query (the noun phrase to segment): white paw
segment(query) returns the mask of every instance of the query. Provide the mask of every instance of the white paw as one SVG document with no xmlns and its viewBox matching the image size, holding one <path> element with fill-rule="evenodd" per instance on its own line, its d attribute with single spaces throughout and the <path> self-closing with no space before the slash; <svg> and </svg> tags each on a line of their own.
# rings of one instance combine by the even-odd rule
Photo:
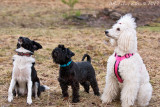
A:
<svg viewBox="0 0 160 107">
<path fill-rule="evenodd" d="M 129 107 L 133 105 L 134 104 L 129 104 L 122 102 L 122 105 L 120 106 L 125 107 Z"/>
<path fill-rule="evenodd" d="M 27 104 L 30 104 L 28 105 L 32 104 L 32 99 L 27 99 Z"/>
<path fill-rule="evenodd" d="M 34 98 L 37 100 L 40 100 L 38 96 Z"/>
<path fill-rule="evenodd" d="M 102 101 L 102 104 L 110 104 L 111 102 Z"/>
<path fill-rule="evenodd" d="M 16 94 L 16 98 L 18 98 L 18 94 Z"/>
<path fill-rule="evenodd" d="M 8 96 L 8 102 L 11 102 L 13 100 L 13 96 Z"/>
<path fill-rule="evenodd" d="M 103 104 L 107 102 L 102 101 L 102 105 Z"/>
<path fill-rule="evenodd" d="M 102 95 L 101 99 L 103 104 L 105 104 L 103 103 L 107 104 L 111 103 L 111 100 L 108 100 L 110 99 Z"/>
</svg>

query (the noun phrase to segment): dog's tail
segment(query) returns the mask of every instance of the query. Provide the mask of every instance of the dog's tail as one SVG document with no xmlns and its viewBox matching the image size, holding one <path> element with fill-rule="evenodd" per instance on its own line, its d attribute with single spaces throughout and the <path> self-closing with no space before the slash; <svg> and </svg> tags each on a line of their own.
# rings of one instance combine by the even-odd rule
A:
<svg viewBox="0 0 160 107">
<path fill-rule="evenodd" d="M 46 90 L 47 90 L 51 89 L 49 87 L 45 85 L 41 85 L 40 87 L 40 91 L 43 92 Z"/>
<path fill-rule="evenodd" d="M 84 54 L 83 58 L 82 59 L 83 62 L 86 56 L 87 57 L 87 61 L 91 63 L 91 58 L 88 54 Z"/>
</svg>

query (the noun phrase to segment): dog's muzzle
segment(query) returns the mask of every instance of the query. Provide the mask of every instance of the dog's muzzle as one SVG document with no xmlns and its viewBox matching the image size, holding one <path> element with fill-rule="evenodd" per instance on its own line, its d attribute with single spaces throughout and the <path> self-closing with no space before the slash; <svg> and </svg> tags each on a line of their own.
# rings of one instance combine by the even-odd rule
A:
<svg viewBox="0 0 160 107">
<path fill-rule="evenodd" d="M 109 37 L 111 37 L 109 35 L 109 31 L 106 30 L 105 33 L 106 36 Z"/>
<path fill-rule="evenodd" d="M 107 36 L 109 32 L 106 30 L 105 33 Z"/>
<path fill-rule="evenodd" d="M 23 40 L 23 38 L 21 36 L 18 40 L 18 43 L 21 44 L 22 44 Z"/>
</svg>

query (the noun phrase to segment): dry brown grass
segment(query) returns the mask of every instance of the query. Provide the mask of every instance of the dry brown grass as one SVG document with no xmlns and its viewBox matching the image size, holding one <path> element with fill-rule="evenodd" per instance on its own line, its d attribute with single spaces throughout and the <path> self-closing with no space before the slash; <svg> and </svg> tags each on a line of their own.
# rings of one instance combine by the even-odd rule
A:
<svg viewBox="0 0 160 107">
<path fill-rule="evenodd" d="M 26 97 L 14 98 L 12 103 L 7 103 L 7 93 L 9 85 L 11 79 L 12 63 L 12 57 L 15 53 L 14 51 L 16 47 L 17 39 L 20 36 L 25 36 L 35 40 L 42 44 L 43 47 L 44 48 L 36 52 L 34 56 L 36 60 L 36 68 L 42 84 L 48 85 L 52 90 L 42 93 L 42 94 L 39 100 L 33 99 L 33 103 L 31 106 L 41 107 L 48 106 L 68 106 L 88 107 L 93 106 L 120 107 L 120 101 L 115 101 L 109 105 L 102 104 L 99 97 L 93 95 L 93 91 L 91 89 L 90 94 L 83 92 L 82 86 L 80 89 L 80 102 L 76 104 L 71 104 L 71 89 L 69 89 L 69 93 L 70 97 L 69 100 L 63 101 L 60 88 L 57 79 L 59 66 L 53 63 L 51 57 L 51 53 L 53 48 L 54 48 L 59 44 L 63 44 L 71 49 L 76 54 L 73 58 L 74 61 L 81 61 L 83 54 L 88 53 L 92 58 L 92 63 L 96 71 L 98 84 L 100 89 L 101 95 L 105 84 L 106 68 L 106 63 L 108 58 L 112 53 L 114 49 L 107 42 L 107 46 L 105 40 L 108 41 L 104 36 L 104 32 L 105 28 L 92 28 L 86 27 L 78 28 L 74 26 L 59 26 L 57 20 L 63 19 L 62 14 L 65 9 L 68 9 L 68 7 L 63 5 L 59 0 L 41 0 L 39 3 L 38 0 L 29 1 L 31 0 L 25 0 L 21 2 L 17 0 L 12 1 L 2 0 L 0 4 L 0 23 L 11 24 L 7 22 L 12 22 L 13 26 L 11 28 L 6 26 L 1 26 L 0 33 L 0 97 L 0 105 L 3 107 L 18 107 L 27 106 L 26 101 Z M 159 60 L 160 50 L 160 32 L 159 27 L 150 27 L 144 28 L 138 28 L 138 48 L 139 52 L 143 59 L 146 65 L 149 72 L 151 78 L 151 82 L 154 89 L 152 98 L 149 107 L 159 107 L 160 105 L 160 66 Z M 80 4 L 77 4 L 76 9 L 90 9 L 89 12 L 92 12 L 92 10 L 107 7 L 106 0 L 94 0 L 88 1 L 84 0 L 80 0 Z M 38 28 L 32 29 L 30 28 L 34 28 L 33 23 L 39 24 L 39 21 L 46 25 L 41 29 L 41 23 Z M 27 28 L 17 28 L 22 25 L 26 25 Z M 53 26 L 50 26 L 50 22 L 53 22 Z"/>
<path fill-rule="evenodd" d="M 1 49 L 0 58 L 0 77 L 1 75 L 0 83 L 1 91 L 0 89 L 1 95 L 1 106 L 19 106 L 26 105 L 26 97 L 16 98 L 13 101 L 13 103 L 7 103 L 7 92 L 9 85 L 11 77 L 12 65 L 12 57 L 15 53 L 14 50 L 16 46 L 17 38 L 21 35 L 22 36 L 26 36 L 37 41 L 41 43 L 43 47 L 43 49 L 36 52 L 34 56 L 36 59 L 36 68 L 42 84 L 48 85 L 52 90 L 42 93 L 40 100 L 33 99 L 33 103 L 32 106 L 68 106 L 72 105 L 77 106 L 106 106 L 101 104 L 99 97 L 93 95 L 92 89 L 90 94 L 83 92 L 82 86 L 80 89 L 80 103 L 75 104 L 71 104 L 71 98 L 65 102 L 61 97 L 61 90 L 57 80 L 59 67 L 53 63 L 51 57 L 51 53 L 52 49 L 56 47 L 59 44 L 63 44 L 71 49 L 76 54 L 73 58 L 74 61 L 80 61 L 83 55 L 83 54 L 87 53 L 91 55 L 92 59 L 92 63 L 96 71 L 98 84 L 99 84 L 101 94 L 105 84 L 106 66 L 106 62 L 109 56 L 113 51 L 113 47 L 104 43 L 105 37 L 103 31 L 105 30 L 102 28 L 87 28 L 79 29 L 72 27 L 68 29 L 57 28 L 53 30 L 47 29 L 18 29 L 14 28 L 10 29 L 4 34 L 5 29 L 1 29 L 0 33 L 1 37 L 0 45 Z M 158 107 L 160 103 L 160 88 L 159 90 L 160 84 L 160 73 L 158 72 L 160 69 L 159 59 L 160 51 L 159 52 L 160 46 L 160 42 L 158 42 L 160 32 L 154 32 L 143 30 L 139 30 L 138 37 L 138 48 L 141 55 L 149 71 L 151 78 L 151 82 L 154 89 L 152 99 L 149 105 L 153 107 L 157 106 Z M 117 106 L 117 107 L 121 106 L 119 101 L 115 101 L 108 106 L 114 107 Z M 71 97 L 71 90 L 68 91 Z"/>
</svg>

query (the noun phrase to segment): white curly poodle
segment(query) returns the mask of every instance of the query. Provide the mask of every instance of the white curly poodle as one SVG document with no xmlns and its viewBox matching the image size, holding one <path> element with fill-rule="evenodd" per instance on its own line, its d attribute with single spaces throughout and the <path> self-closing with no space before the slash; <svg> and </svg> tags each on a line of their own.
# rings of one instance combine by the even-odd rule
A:
<svg viewBox="0 0 160 107">
<path fill-rule="evenodd" d="M 148 72 L 145 66 L 141 57 L 137 51 L 137 43 L 136 30 L 136 26 L 135 19 L 131 17 L 133 16 L 130 14 L 126 14 L 126 15 L 120 18 L 115 25 L 113 25 L 112 29 L 106 30 L 105 32 L 106 36 L 110 38 L 110 40 L 111 44 L 115 46 L 115 48 L 114 52 L 109 58 L 107 64 L 107 69 L 106 82 L 103 94 L 102 93 L 101 99 L 103 103 L 109 103 L 120 95 L 120 98 L 122 107 L 128 107 L 133 106 L 136 100 L 140 106 L 146 106 L 148 105 L 152 95 L 152 87 L 149 81 L 150 80 Z"/>
</svg>

